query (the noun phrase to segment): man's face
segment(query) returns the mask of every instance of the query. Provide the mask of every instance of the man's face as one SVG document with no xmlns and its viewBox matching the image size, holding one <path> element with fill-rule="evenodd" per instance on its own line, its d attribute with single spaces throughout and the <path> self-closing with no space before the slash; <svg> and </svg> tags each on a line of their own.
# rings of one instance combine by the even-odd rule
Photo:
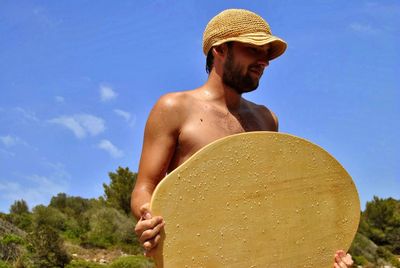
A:
<svg viewBox="0 0 400 268">
<path fill-rule="evenodd" d="M 234 43 L 230 46 L 228 46 L 227 56 L 223 68 L 223 75 L 222 79 L 224 84 L 234 89 L 238 93 L 240 94 L 253 91 L 257 88 L 264 69 L 268 64 L 267 56 L 268 50 L 268 45 L 262 46 L 257 46 L 239 43 Z"/>
</svg>

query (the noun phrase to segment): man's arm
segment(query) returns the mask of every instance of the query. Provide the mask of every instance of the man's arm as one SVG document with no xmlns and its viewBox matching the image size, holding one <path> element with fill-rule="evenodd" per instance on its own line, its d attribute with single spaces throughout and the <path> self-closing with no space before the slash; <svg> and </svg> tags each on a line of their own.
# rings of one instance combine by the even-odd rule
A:
<svg viewBox="0 0 400 268">
<path fill-rule="evenodd" d="M 143 146 L 136 185 L 132 193 L 131 204 L 132 212 L 137 218 L 141 218 L 140 207 L 143 205 L 150 202 L 151 196 L 155 188 L 160 181 L 166 174 L 172 157 L 174 153 L 180 130 L 182 114 L 180 112 L 180 106 L 178 98 L 175 94 L 169 94 L 160 98 L 153 108 L 146 123 Z"/>
<path fill-rule="evenodd" d="M 183 118 L 181 98 L 180 99 L 178 93 L 166 95 L 160 98 L 153 108 L 146 123 L 142 152 L 136 184 L 131 197 L 131 206 L 132 212 L 138 220 L 135 231 L 138 236 L 140 241 L 146 250 L 149 251 L 157 245 L 159 238 L 159 233 L 164 224 L 163 219 L 159 216 L 153 217 L 149 208 L 149 204 L 153 191 L 162 178 L 166 175 L 170 162 L 175 150 Z"/>
<path fill-rule="evenodd" d="M 279 130 L 279 124 L 277 116 L 271 111 L 270 112 L 271 114 L 273 119 L 274 125 L 274 130 L 272 131 L 278 132 Z"/>
<path fill-rule="evenodd" d="M 272 131 L 278 132 L 279 126 L 278 119 L 274 112 L 273 112 L 263 105 L 259 105 L 258 107 L 260 112 L 263 117 L 265 122 L 267 125 L 269 130 Z"/>
</svg>

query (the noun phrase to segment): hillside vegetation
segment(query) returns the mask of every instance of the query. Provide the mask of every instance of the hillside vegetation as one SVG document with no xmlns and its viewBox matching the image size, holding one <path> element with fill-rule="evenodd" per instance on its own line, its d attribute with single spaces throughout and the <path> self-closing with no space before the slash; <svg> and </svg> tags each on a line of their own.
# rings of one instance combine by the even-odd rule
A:
<svg viewBox="0 0 400 268">
<path fill-rule="evenodd" d="M 98 198 L 88 199 L 80 197 L 68 196 L 64 192 L 52 197 L 49 205 L 38 205 L 30 210 L 27 203 L 23 200 L 16 200 L 11 207 L 8 214 L 0 213 L 0 267 L 60 267 L 75 268 L 108 267 L 112 268 L 149 267 L 155 267 L 151 261 L 143 256 L 143 252 L 133 231 L 136 221 L 130 214 L 130 194 L 135 183 L 137 174 L 132 172 L 127 168 L 119 167 L 115 172 L 109 172 L 110 184 L 103 184 L 104 195 Z M 353 256 L 356 265 L 361 265 L 365 267 L 373 267 L 385 265 L 400 267 L 400 263 L 396 255 L 400 255 L 400 201 L 391 198 L 385 199 L 375 198 L 367 203 L 365 211 L 361 213 L 361 220 L 358 232 L 353 242 L 350 252 Z"/>
</svg>

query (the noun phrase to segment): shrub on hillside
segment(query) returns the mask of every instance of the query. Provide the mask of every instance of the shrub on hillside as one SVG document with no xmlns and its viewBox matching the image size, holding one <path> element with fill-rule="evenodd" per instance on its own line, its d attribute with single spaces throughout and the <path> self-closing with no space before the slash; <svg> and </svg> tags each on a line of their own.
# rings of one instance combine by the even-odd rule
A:
<svg viewBox="0 0 400 268">
<path fill-rule="evenodd" d="M 93 246 L 105 248 L 120 243 L 131 243 L 135 241 L 135 237 L 133 233 L 134 225 L 135 224 L 132 218 L 130 218 L 114 208 L 105 207 L 98 209 L 89 211 L 89 217 L 90 231 L 86 235 L 85 243 Z"/>
<path fill-rule="evenodd" d="M 34 226 L 34 231 L 30 234 L 29 239 L 31 241 L 32 245 L 31 249 L 32 253 L 32 260 L 35 267 L 47 268 L 54 267 L 63 267 L 70 262 L 71 258 L 70 257 L 64 248 L 63 241 L 56 230 L 52 227 L 48 225 L 44 224 L 38 224 Z"/>
<path fill-rule="evenodd" d="M 396 254 L 400 254 L 400 201 L 392 198 L 382 199 L 374 196 L 374 199 L 366 204 L 366 208 L 363 214 L 363 219 L 366 221 L 360 230 L 363 234 L 367 236 L 379 246 L 383 246 Z"/>
<path fill-rule="evenodd" d="M 6 262 L 1 260 L 0 261 L 0 268 L 12 268 L 12 266 Z"/>
<path fill-rule="evenodd" d="M 20 214 L 29 213 L 29 208 L 25 200 L 21 199 L 22 200 L 17 200 L 11 205 L 10 210 L 10 214 Z"/>
<path fill-rule="evenodd" d="M 128 167 L 124 168 L 118 167 L 117 172 L 109 172 L 110 181 L 110 185 L 103 183 L 105 201 L 109 206 L 117 209 L 123 211 L 127 215 L 131 215 L 131 194 L 135 184 L 136 183 L 137 173 L 130 171 Z"/>
<path fill-rule="evenodd" d="M 21 214 L 9 214 L 10 222 L 16 226 L 20 229 L 26 231 L 24 232 L 29 232 L 31 231 L 32 223 L 32 215 L 29 213 L 25 213 Z"/>
<path fill-rule="evenodd" d="M 73 196 L 69 196 L 64 193 L 60 193 L 56 196 L 52 196 L 49 206 L 57 209 L 62 212 L 66 215 L 78 219 L 87 211 L 95 206 L 95 202 L 96 203 L 100 202 L 98 200 L 90 199 L 86 199 L 81 197 Z"/>
<path fill-rule="evenodd" d="M 73 260 L 64 268 L 103 268 L 106 266 L 99 264 L 83 260 Z"/>
<path fill-rule="evenodd" d="M 55 229 L 61 231 L 62 231 L 66 229 L 66 225 L 67 217 L 60 211 L 59 210 L 52 207 L 48 207 L 41 205 L 39 205 L 34 208 L 33 209 L 32 219 L 33 225 L 39 226 L 44 225 L 50 226 Z"/>
<path fill-rule="evenodd" d="M 381 258 L 386 260 L 390 262 L 390 264 L 394 266 L 395 267 L 400 267 L 400 262 L 396 256 L 394 255 L 388 250 L 384 247 L 379 247 L 377 250 L 377 255 Z"/>
<path fill-rule="evenodd" d="M 0 258 L 6 261 L 14 261 L 18 259 L 23 253 L 23 245 L 25 245 L 25 243 L 24 239 L 16 235 L 12 234 L 6 234 L 0 238 Z"/>
<path fill-rule="evenodd" d="M 121 257 L 115 260 L 111 263 L 109 267 L 112 268 L 151 268 L 155 267 L 153 262 L 143 256 L 137 255 L 135 256 L 127 256 Z"/>
</svg>

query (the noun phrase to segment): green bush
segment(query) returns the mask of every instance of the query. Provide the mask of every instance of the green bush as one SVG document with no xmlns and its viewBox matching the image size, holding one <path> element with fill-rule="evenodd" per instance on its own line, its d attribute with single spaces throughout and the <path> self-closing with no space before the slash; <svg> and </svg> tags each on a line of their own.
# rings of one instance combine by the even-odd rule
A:
<svg viewBox="0 0 400 268">
<path fill-rule="evenodd" d="M 117 172 L 109 172 L 110 181 L 110 185 L 103 183 L 104 191 L 104 195 L 107 205 L 122 211 L 127 215 L 131 215 L 131 194 L 133 189 L 136 182 L 137 174 L 130 171 L 128 167 L 124 168 L 118 167 Z"/>
<path fill-rule="evenodd" d="M 13 224 L 22 230 L 26 231 L 27 232 L 31 231 L 32 221 L 32 215 L 29 213 L 23 213 L 21 214 L 10 214 L 9 216 Z"/>
<path fill-rule="evenodd" d="M 153 262 L 149 259 L 143 256 L 137 255 L 135 256 L 127 256 L 121 257 L 115 260 L 111 263 L 109 267 L 112 268 L 151 268 L 155 267 Z"/>
<path fill-rule="evenodd" d="M 49 207 L 52 207 L 57 209 L 69 217 L 71 217 L 79 219 L 85 212 L 91 208 L 92 208 L 94 203 L 98 203 L 99 202 L 91 199 L 87 199 L 80 197 L 68 196 L 64 193 L 60 193 L 56 196 L 53 196 L 50 202 Z"/>
<path fill-rule="evenodd" d="M 85 244 L 87 244 L 98 247 L 107 248 L 113 245 L 120 243 L 127 243 L 134 242 L 135 237 L 133 233 L 134 227 L 134 223 L 133 219 L 125 215 L 121 212 L 113 208 L 105 207 L 106 208 L 94 209 L 88 212 L 90 220 L 90 231 L 85 234 L 86 238 Z"/>
<path fill-rule="evenodd" d="M 132 243 L 121 243 L 116 246 L 121 249 L 121 250 L 127 254 L 132 255 L 143 255 L 144 251 L 142 246 L 138 243 L 140 242 L 136 242 Z"/>
<path fill-rule="evenodd" d="M 384 247 L 378 247 L 377 251 L 377 255 L 381 258 L 390 262 L 393 266 L 398 267 L 400 267 L 400 262 L 395 255 L 394 255 L 388 250 Z"/>
<path fill-rule="evenodd" d="M 16 235 L 12 234 L 5 234 L 4 236 L 0 237 L 0 256 L 3 260 L 8 261 L 14 261 L 18 259 L 23 253 L 23 247 L 26 243 L 24 239 Z"/>
<path fill-rule="evenodd" d="M 91 262 L 90 262 L 83 260 L 73 260 L 64 268 L 105 268 L 106 266 L 99 264 Z"/>
<path fill-rule="evenodd" d="M 356 265 L 364 266 L 368 264 L 369 263 L 367 259 L 363 256 L 352 256 L 355 266 Z"/>
<path fill-rule="evenodd" d="M 46 268 L 49 267 L 63 267 L 70 262 L 71 258 L 65 249 L 63 245 L 63 241 L 57 232 L 54 228 L 48 225 L 43 224 L 41 225 L 35 225 L 34 230 L 29 236 L 29 238 L 32 244 L 32 260 L 36 267 Z"/>
<path fill-rule="evenodd" d="M 12 266 L 6 262 L 1 260 L 0 261 L 0 268 L 12 268 Z"/>
<path fill-rule="evenodd" d="M 11 205 L 10 210 L 10 214 L 18 214 L 20 215 L 25 213 L 29 213 L 29 208 L 25 200 L 21 199 L 22 200 L 18 200 L 14 201 L 13 205 Z"/>
<path fill-rule="evenodd" d="M 33 215 L 32 213 L 33 219 L 33 225 L 39 226 L 40 225 L 46 225 L 50 226 L 55 229 L 58 230 L 64 231 L 66 228 L 66 223 L 67 219 L 66 215 L 65 215 L 57 209 L 52 207 L 46 207 L 42 205 L 37 205 L 33 210 Z"/>
<path fill-rule="evenodd" d="M 65 231 L 61 232 L 63 237 L 76 242 L 78 243 L 82 241 L 81 240 L 80 238 L 89 230 L 88 227 L 84 226 L 81 226 L 76 219 L 72 218 L 68 218 L 65 224 L 66 226 Z"/>
<path fill-rule="evenodd" d="M 379 246 L 384 246 L 396 254 L 400 254 L 400 201 L 392 198 L 382 199 L 374 196 L 374 199 L 366 204 L 366 208 L 362 218 L 365 219 L 365 225 L 361 231 Z"/>
</svg>

